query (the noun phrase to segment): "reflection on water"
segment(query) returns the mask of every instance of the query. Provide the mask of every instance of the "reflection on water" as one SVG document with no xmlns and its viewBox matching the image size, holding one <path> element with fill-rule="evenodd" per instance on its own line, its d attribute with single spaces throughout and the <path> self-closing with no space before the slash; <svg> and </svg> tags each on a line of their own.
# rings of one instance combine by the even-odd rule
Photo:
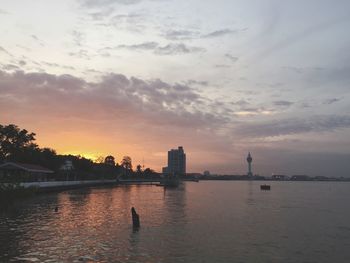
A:
<svg viewBox="0 0 350 263">
<path fill-rule="evenodd" d="M 260 191 L 258 182 L 213 182 L 187 183 L 176 189 L 165 190 L 161 187 L 149 186 L 126 186 L 77 190 L 38 196 L 13 205 L 6 209 L 2 208 L 0 215 L 0 262 L 14 261 L 51 262 L 287 262 L 348 262 L 350 255 L 348 248 L 350 244 L 350 213 L 348 206 L 350 199 L 350 184 L 344 183 L 280 182 L 273 182 L 271 192 Z M 140 216 L 141 227 L 138 232 L 133 230 L 130 209 L 133 205 Z"/>
</svg>

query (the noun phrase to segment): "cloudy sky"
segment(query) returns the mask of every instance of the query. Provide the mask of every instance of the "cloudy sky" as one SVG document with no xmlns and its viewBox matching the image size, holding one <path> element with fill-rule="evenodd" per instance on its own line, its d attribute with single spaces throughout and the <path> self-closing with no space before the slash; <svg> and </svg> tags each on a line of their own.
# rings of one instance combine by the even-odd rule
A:
<svg viewBox="0 0 350 263">
<path fill-rule="evenodd" d="M 167 150 L 182 145 L 187 153 L 189 173 L 208 170 L 214 173 L 240 174 L 246 172 L 245 158 L 248 151 L 252 151 L 254 172 L 263 175 L 275 173 L 341 176 L 350 176 L 350 2 L 346 0 L 285 0 L 98 0 L 38 0 L 34 1 L 14 0 L 1 0 L 0 8 L 0 124 L 13 123 L 36 133 L 39 145 L 52 147 L 60 153 L 80 154 L 91 158 L 112 154 L 119 160 L 125 155 L 131 155 L 135 164 L 143 162 L 158 171 L 166 164 Z"/>
</svg>

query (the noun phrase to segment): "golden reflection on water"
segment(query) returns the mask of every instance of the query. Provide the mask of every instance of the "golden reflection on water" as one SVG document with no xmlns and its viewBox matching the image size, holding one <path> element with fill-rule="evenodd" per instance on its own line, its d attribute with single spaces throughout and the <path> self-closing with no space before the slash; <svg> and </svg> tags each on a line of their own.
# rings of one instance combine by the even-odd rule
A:
<svg viewBox="0 0 350 263">
<path fill-rule="evenodd" d="M 347 249 L 350 245 L 350 228 L 347 227 L 350 217 L 347 207 L 350 201 L 349 194 L 349 184 L 273 183 L 271 192 L 260 192 L 259 182 L 201 182 L 183 184 L 180 188 L 165 190 L 161 187 L 149 186 L 121 186 L 110 188 L 94 188 L 42 195 L 22 203 L 5 213 L 0 213 L 0 253 L 0 262 L 23 259 L 41 262 L 194 262 L 282 262 L 299 262 L 317 260 L 317 262 L 342 262 L 342 255 L 350 256 Z M 132 231 L 130 207 L 135 207 L 140 216 L 141 228 L 137 231 Z M 322 257 L 318 257 L 317 251 L 323 251 Z M 310 246 L 307 252 L 302 248 L 306 245 Z M 337 244 L 331 250 L 328 244 Z M 57 205 L 59 212 L 54 212 Z"/>
</svg>

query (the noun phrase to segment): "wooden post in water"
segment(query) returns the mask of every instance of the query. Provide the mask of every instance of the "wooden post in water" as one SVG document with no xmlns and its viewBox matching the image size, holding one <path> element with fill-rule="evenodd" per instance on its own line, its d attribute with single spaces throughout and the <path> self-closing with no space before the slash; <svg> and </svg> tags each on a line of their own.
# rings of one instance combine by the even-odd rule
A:
<svg viewBox="0 0 350 263">
<path fill-rule="evenodd" d="M 140 227 L 140 223 L 139 216 L 136 212 L 135 208 L 133 207 L 131 208 L 132 218 L 133 226 L 134 228 L 138 228 Z"/>
</svg>

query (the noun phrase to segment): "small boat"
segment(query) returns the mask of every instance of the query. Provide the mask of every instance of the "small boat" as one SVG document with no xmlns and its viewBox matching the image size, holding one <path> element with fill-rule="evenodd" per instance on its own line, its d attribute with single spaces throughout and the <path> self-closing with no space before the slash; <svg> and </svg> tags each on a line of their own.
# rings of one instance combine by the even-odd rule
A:
<svg viewBox="0 0 350 263">
<path fill-rule="evenodd" d="M 271 190 L 271 186 L 269 185 L 263 184 L 265 185 L 260 185 L 260 189 L 263 190 Z"/>
</svg>

